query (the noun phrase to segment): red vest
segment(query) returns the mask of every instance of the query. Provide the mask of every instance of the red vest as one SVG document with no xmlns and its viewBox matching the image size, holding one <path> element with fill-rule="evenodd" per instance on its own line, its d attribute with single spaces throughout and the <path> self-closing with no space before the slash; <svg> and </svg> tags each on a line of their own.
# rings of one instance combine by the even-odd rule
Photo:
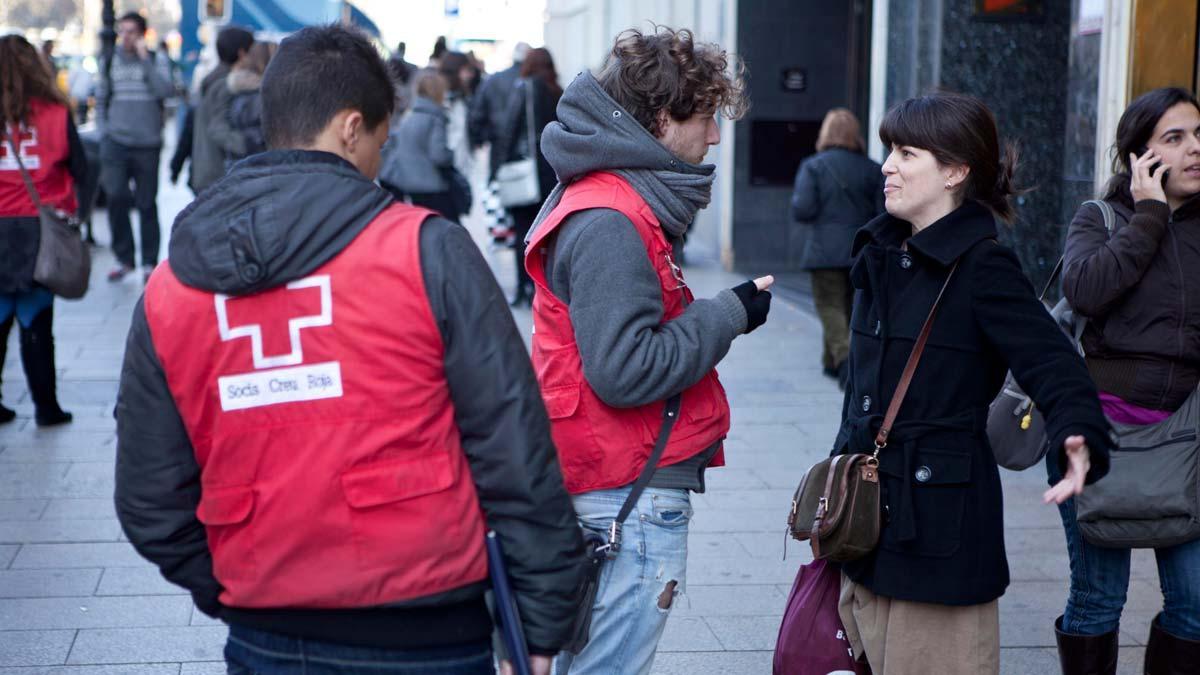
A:
<svg viewBox="0 0 1200 675">
<path fill-rule="evenodd" d="M 0 141 L 0 217 L 20 217 L 37 216 L 37 211 L 26 189 L 16 160 L 12 155 L 7 133 L 12 132 L 19 151 L 21 161 L 31 176 L 42 203 L 74 214 L 77 207 L 73 181 L 68 171 L 69 146 L 68 141 L 68 111 L 65 106 L 33 98 L 30 102 L 29 124 L 16 128 L 11 126 Z"/>
<path fill-rule="evenodd" d="M 144 306 L 156 350 L 201 469 L 202 496 L 196 515 L 205 526 L 223 604 L 238 607 L 357 608 L 408 600 L 457 588 L 487 578 L 484 521 L 457 428 L 444 369 L 444 346 L 423 284 L 418 239 L 420 224 L 432 212 L 395 204 L 381 213 L 337 256 L 304 278 L 251 296 L 228 297 L 183 286 L 167 264 L 160 265 L 147 285 Z"/>
<path fill-rule="evenodd" d="M 571 184 L 536 232 L 526 251 L 526 267 L 537 288 L 533 305 L 534 333 L 532 341 L 532 359 L 551 422 L 551 427 L 568 491 L 574 494 L 632 484 L 650 456 L 662 420 L 664 401 L 633 408 L 615 408 L 604 403 L 586 381 L 567 306 L 550 292 L 545 273 L 546 241 L 570 213 L 598 207 L 616 209 L 632 221 L 658 274 L 662 292 L 663 324 L 679 316 L 693 300 L 692 292 L 683 284 L 682 271 L 673 263 L 671 247 L 649 205 L 627 182 L 612 173 L 593 173 Z M 682 393 L 681 412 L 658 466 L 669 466 L 694 456 L 726 436 L 730 425 L 730 409 L 715 369 Z M 723 466 L 723 451 L 718 451 L 710 466 Z"/>
</svg>

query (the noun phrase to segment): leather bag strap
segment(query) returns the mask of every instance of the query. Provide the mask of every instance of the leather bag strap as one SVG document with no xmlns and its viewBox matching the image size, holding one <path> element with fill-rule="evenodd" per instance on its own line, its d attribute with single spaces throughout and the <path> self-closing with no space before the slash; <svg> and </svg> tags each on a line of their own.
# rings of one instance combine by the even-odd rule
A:
<svg viewBox="0 0 1200 675">
<path fill-rule="evenodd" d="M 907 362 L 887 410 L 882 424 L 875 438 L 876 449 L 872 459 L 877 459 L 879 451 L 886 447 L 888 437 L 907 392 L 929 337 L 943 296 L 957 269 L 958 261 L 955 261 L 926 319 Z"/>
<path fill-rule="evenodd" d="M 20 157 L 19 150 L 14 141 L 11 133 L 6 128 L 3 132 L 9 146 L 18 165 L 27 191 L 30 198 L 39 212 L 42 210 L 42 204 L 38 193 L 27 170 L 24 165 Z"/>
<path fill-rule="evenodd" d="M 679 416 L 681 400 L 681 394 L 677 394 L 666 401 L 659 433 L 654 446 L 643 469 L 634 483 L 616 518 L 615 523 L 619 525 L 628 517 L 643 491 L 650 481 L 668 442 L 672 430 Z"/>
</svg>

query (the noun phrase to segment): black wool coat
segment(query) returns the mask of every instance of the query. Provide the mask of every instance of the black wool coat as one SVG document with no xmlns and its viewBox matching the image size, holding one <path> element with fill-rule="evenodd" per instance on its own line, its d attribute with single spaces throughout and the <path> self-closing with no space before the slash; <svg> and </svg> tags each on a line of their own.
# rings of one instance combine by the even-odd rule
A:
<svg viewBox="0 0 1200 675">
<path fill-rule="evenodd" d="M 988 406 L 1000 389 L 1009 368 L 1046 417 L 1048 438 L 1061 466 L 1066 467 L 1062 443 L 1069 435 L 1084 435 L 1091 452 L 1090 484 L 1107 473 L 1112 436 L 1084 362 L 1038 300 L 1013 253 L 995 241 L 997 234 L 992 213 L 972 199 L 913 237 L 910 224 L 884 213 L 856 233 L 851 279 L 855 290 L 848 383 L 841 427 L 833 453 L 872 453 L 874 438 L 923 323 L 956 258 L 959 265 L 946 291 L 925 350 L 886 447 L 879 453 L 884 521 L 879 546 L 869 557 L 844 565 L 845 574 L 880 595 L 910 601 L 958 605 L 986 603 L 1002 595 L 1009 581 L 1004 540 L 1002 493 L 998 468 L 984 430 Z"/>
</svg>

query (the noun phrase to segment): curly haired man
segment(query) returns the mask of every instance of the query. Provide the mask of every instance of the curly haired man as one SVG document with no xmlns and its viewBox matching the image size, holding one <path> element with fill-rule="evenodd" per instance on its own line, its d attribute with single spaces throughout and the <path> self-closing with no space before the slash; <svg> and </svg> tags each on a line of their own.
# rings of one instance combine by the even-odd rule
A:
<svg viewBox="0 0 1200 675">
<path fill-rule="evenodd" d="M 544 130 L 541 148 L 560 181 L 546 201 L 528 239 L 526 267 L 535 284 L 533 357 L 567 486 L 597 557 L 603 557 L 586 646 L 559 656 L 557 673 L 649 673 L 668 614 L 685 582 L 687 532 L 691 492 L 703 492 L 705 469 L 723 464 L 722 444 L 729 428 L 730 408 L 714 369 L 736 337 L 764 323 L 770 306 L 769 277 L 747 282 L 708 299 L 695 300 L 672 256 L 698 211 L 709 203 L 716 167 L 703 163 L 708 148 L 721 140 L 715 114 L 739 118 L 747 107 L 742 81 L 720 46 L 696 43 L 690 31 L 659 28 L 646 34 L 632 29 L 619 35 L 599 75 L 582 73 L 568 86 L 557 107 L 557 120 Z"/>
</svg>

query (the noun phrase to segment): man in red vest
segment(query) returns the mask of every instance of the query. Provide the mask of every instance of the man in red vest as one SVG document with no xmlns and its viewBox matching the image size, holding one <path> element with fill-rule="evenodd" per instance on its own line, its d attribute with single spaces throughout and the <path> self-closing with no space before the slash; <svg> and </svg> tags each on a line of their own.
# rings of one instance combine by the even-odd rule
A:
<svg viewBox="0 0 1200 675">
<path fill-rule="evenodd" d="M 491 621 L 483 599 L 488 577 L 484 530 L 493 529 L 502 543 L 535 672 L 544 674 L 565 639 L 583 559 L 582 540 L 554 453 L 546 414 L 525 349 L 490 270 L 466 231 L 427 210 L 398 203 L 374 183 L 396 95 L 380 55 L 360 33 L 338 26 L 306 28 L 283 41 L 262 82 L 263 120 L 269 151 L 245 160 L 180 214 L 172 232 L 169 261 L 156 269 L 132 318 L 117 406 L 116 510 L 130 542 L 171 581 L 189 590 L 200 610 L 231 625 L 225 653 L 231 672 L 492 673 Z"/>
<path fill-rule="evenodd" d="M 741 79 L 729 72 L 727 54 L 716 45 L 694 44 L 691 32 L 660 29 L 650 35 L 630 30 L 620 35 L 598 77 L 584 72 L 567 88 L 557 107 L 558 121 L 545 128 L 540 145 L 559 179 L 528 239 L 526 266 L 535 284 L 533 358 L 565 477 L 582 525 L 606 556 L 591 618 L 589 642 L 576 654 L 559 657 L 558 673 L 648 673 L 668 614 L 685 582 L 687 526 L 691 511 L 690 492 L 703 492 L 706 467 L 723 465 L 722 443 L 730 427 L 730 408 L 714 368 L 737 337 L 764 323 L 770 306 L 770 276 L 719 293 L 712 299 L 695 300 L 673 255 L 698 211 L 709 203 L 715 166 L 702 163 L 709 147 L 719 142 L 716 113 L 738 118 L 746 108 Z"/>
</svg>

